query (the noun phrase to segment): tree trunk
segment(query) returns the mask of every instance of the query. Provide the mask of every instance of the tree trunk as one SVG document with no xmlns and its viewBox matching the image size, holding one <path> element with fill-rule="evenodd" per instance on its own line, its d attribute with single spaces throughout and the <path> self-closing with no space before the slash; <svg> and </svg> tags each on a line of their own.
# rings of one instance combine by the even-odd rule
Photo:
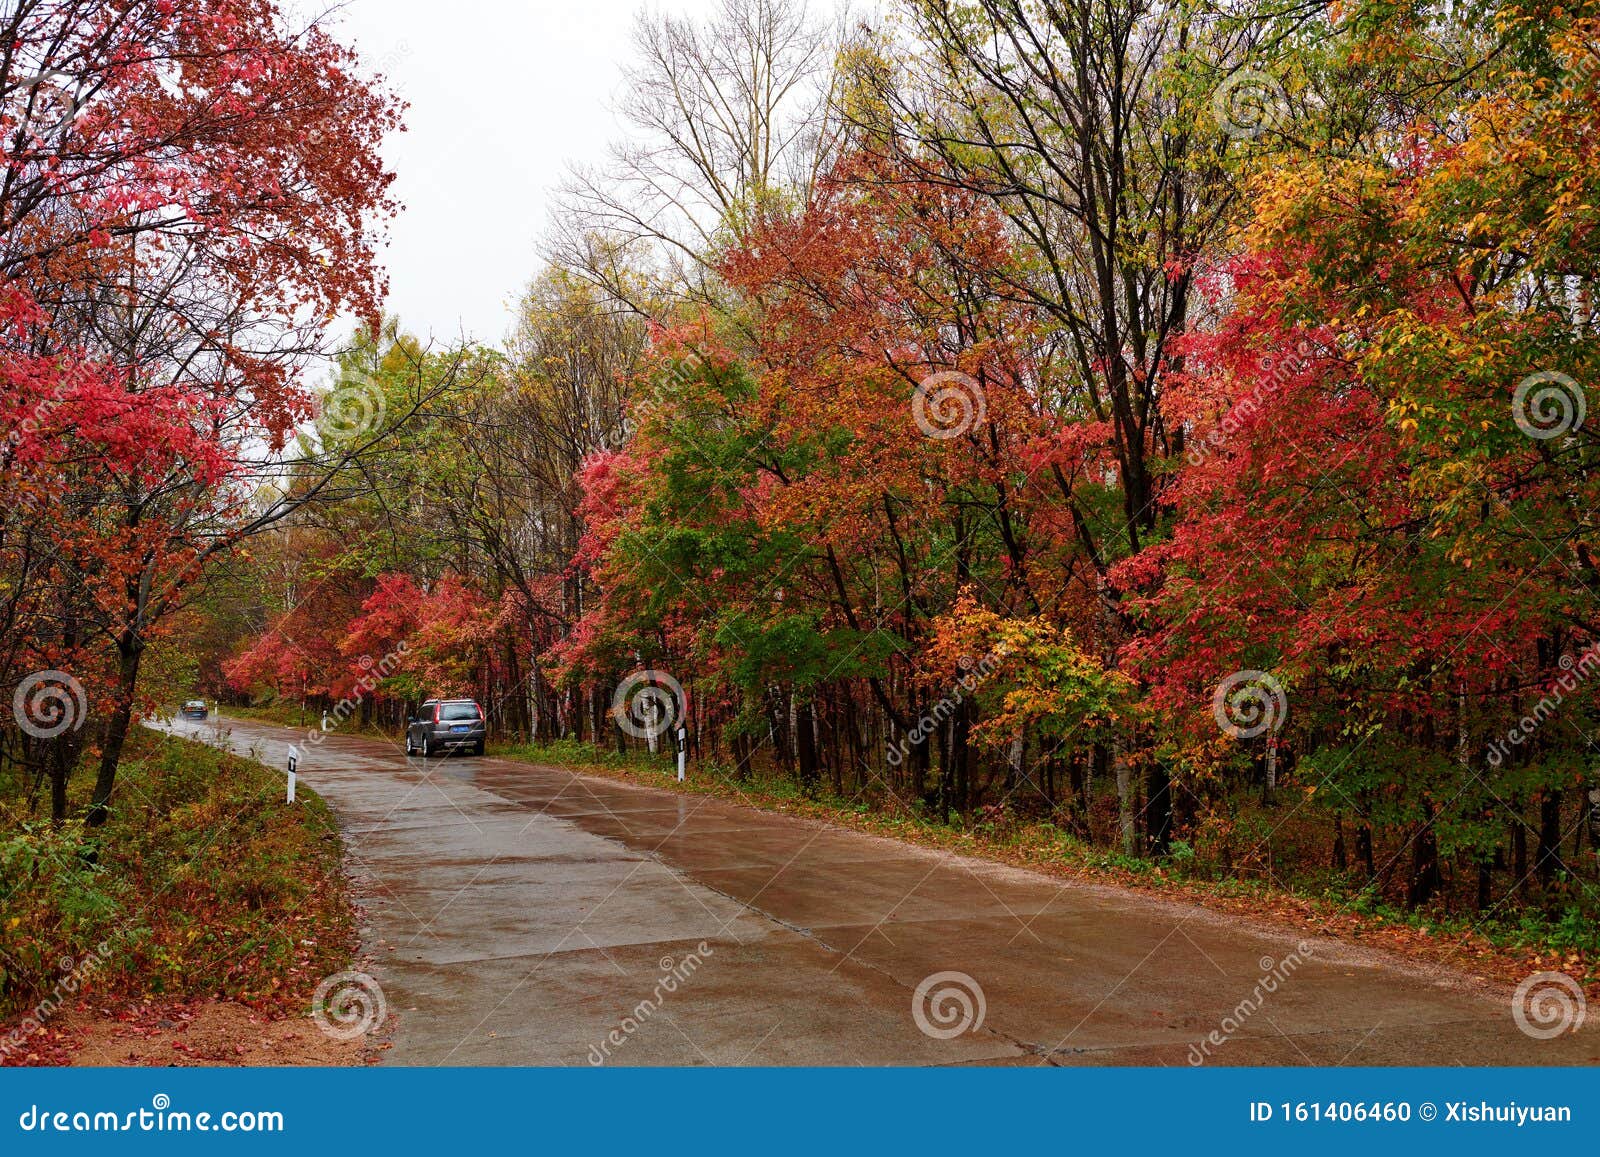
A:
<svg viewBox="0 0 1600 1157">
<path fill-rule="evenodd" d="M 776 687 L 772 687 L 767 690 L 766 700 L 769 734 L 780 765 L 787 772 L 793 772 L 795 755 L 791 741 L 792 729 L 790 725 L 790 704 L 788 698 L 782 690 Z"/>
<path fill-rule="evenodd" d="M 952 718 L 951 743 L 951 760 L 953 765 L 955 804 L 957 810 L 964 820 L 970 819 L 971 805 L 970 773 L 971 761 L 969 738 L 971 723 L 970 702 L 963 700 Z"/>
<path fill-rule="evenodd" d="M 1600 782 L 1589 786 L 1586 793 L 1587 803 L 1587 828 L 1590 851 L 1600 855 Z"/>
<path fill-rule="evenodd" d="M 116 706 L 107 724 L 101 759 L 86 821 L 88 827 L 99 827 L 105 823 L 118 769 L 132 720 L 138 675 L 142 658 L 143 642 L 126 636 L 118 641 L 119 653 Z"/>
<path fill-rule="evenodd" d="M 832 789 L 836 797 L 844 797 L 843 770 L 847 738 L 844 727 L 840 721 L 840 712 L 837 699 L 830 696 L 830 711 L 831 729 L 835 738 L 832 751 L 832 756 L 828 761 L 828 770 Z"/>
<path fill-rule="evenodd" d="M 1540 795 L 1540 822 L 1535 867 L 1541 885 L 1548 886 L 1553 880 L 1558 871 L 1565 871 L 1565 866 L 1561 858 L 1560 843 L 1561 836 L 1560 819 L 1562 791 L 1553 789 L 1545 789 Z"/>
<path fill-rule="evenodd" d="M 807 794 L 814 792 L 820 779 L 815 737 L 814 705 L 806 704 L 802 706 L 796 705 L 791 712 L 791 720 L 796 740 L 796 750 L 800 781 Z"/>
<path fill-rule="evenodd" d="M 1356 841 L 1357 855 L 1361 862 L 1366 879 L 1369 885 L 1375 880 L 1376 872 L 1371 826 L 1364 820 L 1356 828 Z"/>
<path fill-rule="evenodd" d="M 1107 774 L 1111 764 L 1111 752 L 1103 743 L 1095 743 L 1091 758 L 1085 770 L 1083 785 L 1083 801 L 1086 829 L 1089 838 L 1093 840 L 1093 808 L 1095 783 L 1097 776 Z"/>
<path fill-rule="evenodd" d="M 911 758 L 909 762 L 914 782 L 914 796 L 922 799 L 926 793 L 929 774 L 932 767 L 932 738 L 927 731 L 918 730 L 918 738 L 911 748 Z M 912 702 L 914 717 L 920 718 L 920 708 L 914 698 Z"/>
<path fill-rule="evenodd" d="M 1135 850 L 1135 831 L 1131 768 L 1121 736 L 1114 741 L 1112 760 L 1119 807 L 1119 828 L 1121 845 L 1125 854 L 1132 855 Z"/>
<path fill-rule="evenodd" d="M 1441 880 L 1436 837 L 1433 825 L 1434 814 L 1431 804 L 1425 803 L 1422 825 L 1413 842 L 1414 855 L 1412 871 L 1408 889 L 1408 902 L 1411 908 L 1427 903 L 1438 890 Z"/>
<path fill-rule="evenodd" d="M 63 735 L 50 744 L 46 757 L 49 761 L 49 773 L 51 792 L 51 815 L 52 825 L 58 827 L 65 823 L 67 816 L 67 784 L 70 767 L 69 745 L 63 741 L 67 738 Z"/>
<path fill-rule="evenodd" d="M 953 731 L 954 723 L 953 717 L 940 731 L 940 743 L 938 805 L 942 823 L 948 824 L 949 820 L 953 794 L 953 763 L 952 754 L 954 747 Z"/>
<path fill-rule="evenodd" d="M 1164 764 L 1158 759 L 1151 759 L 1149 765 L 1147 785 L 1148 797 L 1146 827 L 1149 834 L 1148 843 L 1151 853 L 1156 856 L 1164 857 L 1170 854 L 1173 816 L 1170 777 Z"/>
</svg>

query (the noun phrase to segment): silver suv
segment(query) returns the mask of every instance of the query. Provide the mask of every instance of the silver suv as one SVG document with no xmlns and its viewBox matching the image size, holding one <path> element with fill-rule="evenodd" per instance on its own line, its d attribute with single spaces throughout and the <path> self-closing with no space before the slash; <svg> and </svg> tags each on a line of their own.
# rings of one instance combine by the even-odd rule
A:
<svg viewBox="0 0 1600 1157">
<path fill-rule="evenodd" d="M 420 752 L 426 758 L 453 748 L 468 750 L 473 755 L 483 755 L 486 733 L 484 713 L 476 701 L 468 699 L 425 700 L 416 716 L 407 722 L 405 752 L 409 755 Z"/>
</svg>

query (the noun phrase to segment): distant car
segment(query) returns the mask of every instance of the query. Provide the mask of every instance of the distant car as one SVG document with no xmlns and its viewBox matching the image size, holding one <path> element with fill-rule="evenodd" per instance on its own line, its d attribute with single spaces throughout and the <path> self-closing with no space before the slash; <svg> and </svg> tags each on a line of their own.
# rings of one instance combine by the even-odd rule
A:
<svg viewBox="0 0 1600 1157">
<path fill-rule="evenodd" d="M 407 725 L 405 751 L 409 755 L 420 752 L 425 757 L 452 749 L 466 749 L 473 755 L 483 755 L 486 736 L 485 714 L 479 704 L 470 699 L 425 700 L 417 716 L 409 720 Z"/>
<path fill-rule="evenodd" d="M 180 709 L 180 718 L 206 720 L 208 716 L 208 704 L 203 700 L 196 699 L 185 702 Z"/>
</svg>

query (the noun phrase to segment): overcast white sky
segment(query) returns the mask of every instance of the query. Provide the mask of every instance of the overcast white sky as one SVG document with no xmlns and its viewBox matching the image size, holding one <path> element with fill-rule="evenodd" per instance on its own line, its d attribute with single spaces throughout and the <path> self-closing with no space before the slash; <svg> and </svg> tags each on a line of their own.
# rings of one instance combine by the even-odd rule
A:
<svg viewBox="0 0 1600 1157">
<path fill-rule="evenodd" d="M 389 308 L 410 332 L 449 341 L 463 333 L 491 344 L 506 336 L 515 300 L 538 269 L 538 243 L 549 218 L 550 195 L 569 161 L 598 161 L 621 128 L 614 115 L 637 0 L 347 0 L 330 25 L 342 41 L 353 44 L 409 105 L 406 132 L 391 139 L 385 152 L 404 211 L 393 224 L 386 259 L 390 280 Z M 676 0 L 660 6 L 673 13 L 707 14 L 715 0 Z"/>
</svg>

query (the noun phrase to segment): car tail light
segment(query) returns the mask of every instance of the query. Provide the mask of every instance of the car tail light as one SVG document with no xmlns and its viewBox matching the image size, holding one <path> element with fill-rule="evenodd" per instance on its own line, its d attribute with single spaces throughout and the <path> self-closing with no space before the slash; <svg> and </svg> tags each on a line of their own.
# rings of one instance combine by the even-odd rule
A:
<svg viewBox="0 0 1600 1157">
<path fill-rule="evenodd" d="M 433 721 L 436 723 L 440 722 L 441 716 L 441 706 L 436 703 Z"/>
</svg>

